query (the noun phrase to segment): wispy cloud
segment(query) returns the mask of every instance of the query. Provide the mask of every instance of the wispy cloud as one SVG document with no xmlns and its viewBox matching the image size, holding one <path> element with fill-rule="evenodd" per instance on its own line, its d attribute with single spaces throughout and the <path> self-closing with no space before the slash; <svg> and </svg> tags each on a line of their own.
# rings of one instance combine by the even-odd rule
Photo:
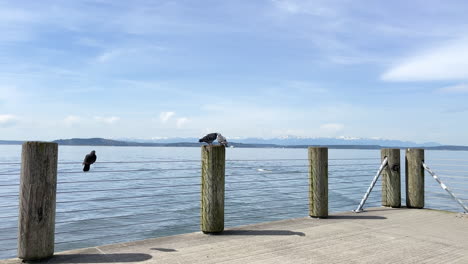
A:
<svg viewBox="0 0 468 264">
<path fill-rule="evenodd" d="M 15 7 L 9 6 L 5 4 L 0 4 L 0 28 L 1 32 L 0 37 L 0 42 L 13 42 L 30 40 L 34 34 L 33 30 L 28 26 L 36 21 L 38 16 L 32 12 L 28 10 Z"/>
<path fill-rule="evenodd" d="M 3 23 L 23 23 L 32 22 L 36 20 L 37 18 L 37 14 L 35 14 L 31 11 L 24 9 L 12 7 L 8 7 L 4 5 L 2 5 L 0 11 L 0 21 Z"/>
<path fill-rule="evenodd" d="M 437 90 L 438 92 L 445 93 L 454 93 L 458 94 L 463 93 L 468 93 L 468 84 L 464 83 L 462 84 L 461 84 L 450 86 L 444 87 Z"/>
<path fill-rule="evenodd" d="M 468 38 L 462 38 L 457 40 L 437 46 L 437 47 L 424 51 L 417 55 L 413 55 L 392 67 L 382 74 L 381 78 L 386 81 L 426 81 L 449 80 L 468 80 Z"/>
<path fill-rule="evenodd" d="M 331 132 L 335 133 L 340 131 L 344 129 L 344 125 L 343 124 L 335 123 L 328 123 L 326 124 L 322 124 L 320 127 L 320 129 L 325 131 L 326 132 Z"/>
<path fill-rule="evenodd" d="M 65 117 L 63 121 L 66 126 L 73 126 L 82 122 L 84 120 L 80 117 L 75 115 L 70 115 L 66 117 Z"/>
<path fill-rule="evenodd" d="M 94 119 L 99 122 L 107 124 L 113 124 L 119 121 L 120 119 L 120 117 L 113 116 L 107 117 L 95 116 Z"/>
<path fill-rule="evenodd" d="M 156 62 L 155 58 L 159 52 L 167 50 L 167 48 L 161 46 L 144 44 L 136 42 L 132 43 L 122 43 L 118 46 L 114 48 L 105 50 L 95 58 L 98 63 L 106 63 L 119 60 L 124 60 L 128 63 L 132 62 L 137 64 L 142 63 L 149 63 Z"/>
<path fill-rule="evenodd" d="M 336 9 L 330 7 L 329 2 L 325 1 L 316 1 L 304 0 L 300 1 L 294 0 L 271 0 L 272 3 L 279 9 L 287 13 L 296 14 L 303 14 L 319 16 L 336 16 Z"/>
<path fill-rule="evenodd" d="M 115 116 L 104 117 L 102 116 L 95 116 L 91 118 L 73 115 L 69 115 L 62 121 L 68 126 L 72 126 L 78 124 L 84 124 L 88 125 L 92 124 L 93 120 L 98 123 L 105 124 L 114 124 L 120 120 L 122 118 Z"/>
<path fill-rule="evenodd" d="M 107 62 L 123 54 L 123 51 L 118 49 L 114 50 L 107 51 L 99 55 L 96 59 L 98 62 L 103 63 Z"/>
<path fill-rule="evenodd" d="M 328 90 L 314 83 L 309 82 L 305 81 L 299 81 L 296 80 L 292 81 L 287 81 L 285 84 L 287 88 L 295 90 L 300 92 L 317 93 L 326 93 L 329 91 Z"/>
<path fill-rule="evenodd" d="M 177 128 L 182 128 L 188 121 L 189 123 L 189 119 L 185 117 L 179 117 L 181 118 L 177 118 L 176 123 Z"/>
<path fill-rule="evenodd" d="M 160 121 L 163 123 L 165 123 L 175 115 L 175 112 L 167 111 L 169 112 L 161 112 L 160 115 Z"/>
<path fill-rule="evenodd" d="M 16 116 L 8 114 L 2 114 L 4 115 L 0 115 L 0 127 L 8 127 L 14 125 L 18 120 L 18 118 Z"/>
<path fill-rule="evenodd" d="M 19 100 L 22 96 L 22 94 L 17 87 L 13 86 L 4 86 L 0 85 L 0 103 L 2 103 L 17 104 Z"/>
</svg>

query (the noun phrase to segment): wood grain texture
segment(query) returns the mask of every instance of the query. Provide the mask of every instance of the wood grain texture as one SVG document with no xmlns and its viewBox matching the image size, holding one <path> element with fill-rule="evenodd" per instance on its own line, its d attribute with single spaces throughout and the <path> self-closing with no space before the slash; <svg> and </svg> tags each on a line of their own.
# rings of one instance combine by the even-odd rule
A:
<svg viewBox="0 0 468 264">
<path fill-rule="evenodd" d="M 224 231 L 224 208 L 225 186 L 225 147 L 217 145 L 207 145 L 201 147 L 202 161 L 202 168 L 201 201 L 201 230 L 205 233 L 216 233 Z"/>
<path fill-rule="evenodd" d="M 400 154 L 400 149 L 394 149 L 386 148 L 381 150 L 381 160 L 383 161 L 386 156 L 389 163 L 382 172 L 382 206 L 391 207 L 396 208 L 401 207 L 401 177 Z"/>
<path fill-rule="evenodd" d="M 52 256 L 54 251 L 55 214 L 56 202 L 57 170 L 58 148 L 58 144 L 54 143 L 40 142 L 25 142 L 22 147 L 21 181 L 20 187 L 19 219 L 18 238 L 18 258 L 25 260 L 35 260 L 47 258 Z"/>
<path fill-rule="evenodd" d="M 308 147 L 309 169 L 309 214 L 311 217 L 324 218 L 328 217 L 328 148 L 320 147 Z"/>
<path fill-rule="evenodd" d="M 409 208 L 424 208 L 424 184 L 424 169 L 422 163 L 424 160 L 424 149 L 407 149 L 405 158 L 406 172 L 406 206 Z"/>
</svg>

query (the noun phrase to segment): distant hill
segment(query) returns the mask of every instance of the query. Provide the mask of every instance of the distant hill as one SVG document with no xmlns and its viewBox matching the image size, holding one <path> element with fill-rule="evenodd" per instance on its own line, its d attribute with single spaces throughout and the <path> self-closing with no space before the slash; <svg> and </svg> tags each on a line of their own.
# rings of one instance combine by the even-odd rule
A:
<svg viewBox="0 0 468 264">
<path fill-rule="evenodd" d="M 237 138 L 227 139 L 230 141 L 247 144 L 268 144 L 286 146 L 316 145 L 321 145 L 325 146 L 334 145 L 346 146 L 344 145 L 357 146 L 365 145 L 374 146 L 399 147 L 401 146 L 410 147 L 428 147 L 441 146 L 441 144 L 434 142 L 416 143 L 408 141 L 381 139 L 353 138 L 342 137 L 334 138 L 314 138 L 290 136 L 275 138 L 264 139 L 266 138 Z M 140 139 L 124 138 L 119 140 L 130 142 L 149 143 L 165 143 L 188 142 L 198 142 L 198 138 L 183 138 L 177 137 L 175 138 Z"/>
<path fill-rule="evenodd" d="M 251 143 L 239 142 L 236 140 L 230 141 L 230 145 L 239 148 L 306 148 L 310 146 L 320 146 L 327 147 L 331 149 L 379 149 L 387 147 L 396 148 L 410 148 L 418 147 L 430 150 L 453 150 L 468 151 L 468 146 L 445 145 L 429 146 L 414 145 L 416 143 L 406 144 L 402 141 L 396 141 L 392 143 L 398 142 L 402 145 L 390 145 L 368 144 L 330 144 L 331 142 L 335 143 L 335 141 L 327 142 L 329 141 L 322 142 L 324 141 L 314 142 L 310 141 L 311 144 L 301 144 L 293 145 L 289 144 L 256 143 L 252 140 L 246 140 Z M 168 138 L 165 142 L 148 142 L 128 141 L 99 138 L 74 138 L 70 139 L 61 139 L 52 141 L 61 145 L 86 146 L 130 146 L 153 147 L 198 147 L 202 145 L 196 138 L 191 139 L 187 138 L 184 139 L 180 142 L 169 142 Z M 19 145 L 23 143 L 23 141 L 16 141 L 0 140 L 0 145 Z M 343 143 L 343 141 L 336 141 L 336 143 Z M 261 141 L 265 143 L 269 141 Z"/>
<path fill-rule="evenodd" d="M 106 139 L 102 138 L 73 138 L 71 139 L 61 139 L 53 141 L 54 142 L 59 144 L 60 145 L 74 145 L 78 146 L 82 145 L 103 146 L 141 146 L 148 145 L 144 143 L 130 142 L 122 141 Z"/>
<path fill-rule="evenodd" d="M 102 146 L 133 146 L 156 147 L 199 147 L 198 139 L 195 139 L 191 142 L 187 142 L 187 138 L 184 142 L 161 143 L 149 142 L 122 141 L 99 138 L 90 138 L 88 139 L 76 138 L 70 139 L 63 139 L 52 141 L 62 145 L 79 145 Z M 321 146 L 328 147 L 332 149 L 380 149 L 386 147 L 400 148 L 419 147 L 412 144 L 404 145 L 404 142 L 400 141 L 401 145 L 397 146 L 376 145 L 330 144 L 309 144 L 287 145 L 274 144 L 256 143 L 244 143 L 231 140 L 230 145 L 239 148 L 306 148 L 309 146 Z M 431 150 L 463 150 L 468 151 L 468 146 L 446 146 L 441 145 L 437 146 L 425 146 L 421 148 Z"/>
<path fill-rule="evenodd" d="M 23 141 L 14 141 L 4 140 L 0 140 L 0 145 L 18 145 L 23 143 Z"/>
<path fill-rule="evenodd" d="M 194 142 L 185 142 L 163 143 L 152 143 L 134 142 L 114 140 L 99 138 L 91 138 L 87 139 L 81 138 L 74 138 L 70 139 L 63 139 L 52 141 L 61 145 L 72 145 L 79 146 L 83 145 L 92 146 L 132 146 L 155 147 L 198 147 L 202 145 L 201 143 L 198 143 L 198 139 Z M 235 145 L 237 147 L 282 147 L 277 145 L 267 144 L 251 144 L 235 143 L 231 143 L 231 145 Z"/>
</svg>

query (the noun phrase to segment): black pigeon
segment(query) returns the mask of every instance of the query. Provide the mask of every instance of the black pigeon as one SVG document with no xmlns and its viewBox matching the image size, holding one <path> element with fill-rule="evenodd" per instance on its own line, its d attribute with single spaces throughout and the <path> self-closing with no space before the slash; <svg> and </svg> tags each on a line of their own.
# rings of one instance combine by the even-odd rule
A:
<svg viewBox="0 0 468 264">
<path fill-rule="evenodd" d="M 90 170 L 90 165 L 94 163 L 96 161 L 97 157 L 94 150 L 93 151 L 85 156 L 85 158 L 82 164 L 83 165 L 84 165 L 83 171 L 85 171 L 85 172 Z"/>
<path fill-rule="evenodd" d="M 200 139 L 199 140 L 200 144 L 202 142 L 209 143 L 207 144 L 211 145 L 213 141 L 217 139 L 218 134 L 216 133 L 212 133 L 208 134 L 202 138 Z"/>
</svg>

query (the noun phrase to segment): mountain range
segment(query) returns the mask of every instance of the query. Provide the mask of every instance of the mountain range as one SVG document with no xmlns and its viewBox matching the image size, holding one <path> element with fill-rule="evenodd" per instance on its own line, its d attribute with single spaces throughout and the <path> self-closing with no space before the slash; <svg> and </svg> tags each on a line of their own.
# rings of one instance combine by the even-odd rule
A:
<svg viewBox="0 0 468 264">
<path fill-rule="evenodd" d="M 270 144 L 284 146 L 311 145 L 362 145 L 366 146 L 373 145 L 391 147 L 430 147 L 441 146 L 441 144 L 434 142 L 416 143 L 408 141 L 381 139 L 355 138 L 342 137 L 334 138 L 328 138 L 324 137 L 318 138 L 301 137 L 293 136 L 284 136 L 286 137 L 270 138 L 260 138 L 256 137 L 248 138 L 237 138 L 227 139 L 231 142 L 247 144 Z M 123 138 L 117 139 L 128 142 L 149 143 L 167 143 L 198 142 L 198 138 L 183 138 L 177 137 L 175 138 L 165 138 L 145 139 Z"/>
<path fill-rule="evenodd" d="M 242 139 L 240 138 L 229 140 L 231 146 L 241 148 L 305 148 L 309 146 L 325 146 L 334 149 L 378 149 L 386 147 L 395 148 L 403 148 L 414 147 L 437 150 L 464 150 L 468 151 L 468 146 L 443 145 L 433 142 L 422 143 L 420 144 L 408 141 L 377 139 L 345 138 L 311 138 L 289 137 L 273 138 L 269 139 L 257 138 L 248 138 Z M 136 139 L 124 138 L 119 140 L 99 138 L 73 138 L 71 139 L 61 139 L 52 141 L 60 145 L 91 146 L 131 146 L 154 147 L 198 147 L 202 144 L 198 142 L 198 138 L 173 138 L 143 139 Z M 23 141 L 14 141 L 0 140 L 0 145 L 5 144 L 13 144 L 15 145 L 22 144 Z"/>
</svg>

